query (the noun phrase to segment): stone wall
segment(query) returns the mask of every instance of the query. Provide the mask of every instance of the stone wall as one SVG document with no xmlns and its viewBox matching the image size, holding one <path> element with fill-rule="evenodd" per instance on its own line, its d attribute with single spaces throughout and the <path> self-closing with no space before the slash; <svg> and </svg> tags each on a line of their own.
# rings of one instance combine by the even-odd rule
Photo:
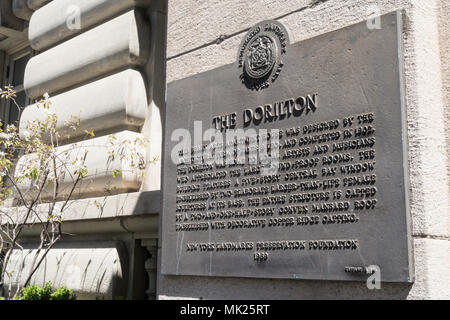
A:
<svg viewBox="0 0 450 320">
<path fill-rule="evenodd" d="M 415 284 L 382 283 L 381 290 L 368 290 L 365 283 L 316 281 L 224 278 L 173 276 L 158 276 L 158 295 L 160 299 L 192 298 L 197 299 L 407 299 L 437 299 L 450 298 L 450 238 L 448 126 L 448 76 L 448 21 L 449 7 L 445 0 L 292 0 L 269 1 L 263 0 L 250 1 L 212 0 L 207 1 L 185 0 L 170 0 L 168 10 L 167 70 L 167 83 L 235 62 L 237 54 L 237 49 L 243 37 L 250 27 L 260 21 L 268 19 L 279 20 L 291 30 L 295 42 L 303 40 L 396 10 L 403 10 L 403 28 L 405 76 L 405 91 L 407 112 L 410 189 L 410 204 L 413 228 L 415 271 Z"/>
<path fill-rule="evenodd" d="M 90 173 L 97 173 L 76 188 L 69 209 L 62 218 L 64 232 L 75 235 L 65 237 L 47 257 L 43 267 L 35 275 L 32 282 L 41 285 L 48 281 L 74 289 L 81 299 L 103 298 L 110 299 L 117 297 L 140 299 L 155 297 L 156 250 L 158 231 L 160 169 L 159 160 L 150 165 L 145 180 L 141 173 L 130 167 L 130 158 L 115 159 L 108 170 L 106 140 L 113 134 L 120 140 L 146 138 L 151 142 L 146 146 L 135 147 L 149 160 L 160 154 L 161 134 L 160 108 L 164 100 L 164 60 L 166 25 L 165 1 L 137 0 L 12 0 L 12 10 L 17 17 L 29 21 L 28 39 L 32 48 L 39 52 L 27 63 L 23 85 L 29 97 L 39 99 L 46 93 L 50 94 L 51 108 L 58 116 L 58 129 L 68 137 L 62 142 L 61 151 L 76 149 L 87 152 L 86 164 Z M 38 229 L 31 226 L 26 232 L 25 251 L 17 251 L 12 260 L 11 270 L 21 270 L 19 263 L 24 252 L 33 253 L 37 245 Z M 29 120 L 42 119 L 46 116 L 35 104 L 25 109 L 20 122 L 21 134 L 26 134 L 25 126 Z M 80 117 L 81 125 L 74 133 L 65 122 L 74 116 Z M 15 272 L 13 283 L 24 281 L 24 272 Z M 121 169 L 124 173 L 113 178 L 112 169 Z M 87 139 L 85 130 L 95 132 L 95 138 Z M 20 162 L 27 163 L 27 157 L 21 157 Z M 10 208 L 19 211 L 23 208 Z"/>
</svg>

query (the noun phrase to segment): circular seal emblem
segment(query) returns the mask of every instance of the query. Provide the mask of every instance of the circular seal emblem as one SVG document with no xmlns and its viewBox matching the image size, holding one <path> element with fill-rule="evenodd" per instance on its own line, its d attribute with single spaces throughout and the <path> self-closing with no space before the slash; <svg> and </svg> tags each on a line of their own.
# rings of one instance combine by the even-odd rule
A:
<svg viewBox="0 0 450 320">
<path fill-rule="evenodd" d="M 245 36 L 239 48 L 238 57 L 238 67 L 241 71 L 240 76 L 242 83 L 252 90 L 261 90 L 267 87 L 277 79 L 281 72 L 283 66 L 282 57 L 286 53 L 287 47 L 291 41 L 291 37 L 289 31 L 280 23 L 276 21 L 263 21 L 252 28 Z"/>
<path fill-rule="evenodd" d="M 248 75 L 252 77 L 257 79 L 263 77 L 269 73 L 273 68 L 277 59 L 277 53 L 276 42 L 271 36 L 261 35 L 252 40 L 248 47 L 247 56 L 246 54 L 244 65 L 245 63 L 245 69 L 248 73 Z"/>
</svg>

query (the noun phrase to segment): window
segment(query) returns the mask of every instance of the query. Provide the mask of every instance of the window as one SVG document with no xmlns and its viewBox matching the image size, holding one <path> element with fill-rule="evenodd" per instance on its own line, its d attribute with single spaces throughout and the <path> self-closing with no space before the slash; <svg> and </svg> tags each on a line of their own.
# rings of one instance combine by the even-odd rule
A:
<svg viewBox="0 0 450 320">
<path fill-rule="evenodd" d="M 13 54 L 6 56 L 5 61 L 3 84 L 2 86 L 12 85 L 16 92 L 17 97 L 15 98 L 18 105 L 22 107 L 26 107 L 34 101 L 29 99 L 25 92 L 23 83 L 24 81 L 24 76 L 25 68 L 29 60 L 34 54 L 31 48 L 25 48 Z M 8 100 L 3 100 L 1 104 L 0 115 L 1 121 L 6 124 L 14 124 L 19 118 L 19 111 L 12 101 Z"/>
</svg>

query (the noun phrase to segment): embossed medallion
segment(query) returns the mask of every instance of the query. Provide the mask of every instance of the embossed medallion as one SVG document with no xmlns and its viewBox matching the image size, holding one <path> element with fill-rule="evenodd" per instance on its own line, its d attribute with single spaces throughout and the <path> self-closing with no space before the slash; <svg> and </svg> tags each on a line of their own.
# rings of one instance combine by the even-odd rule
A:
<svg viewBox="0 0 450 320">
<path fill-rule="evenodd" d="M 283 67 L 282 57 L 286 52 L 286 48 L 290 43 L 291 39 L 289 31 L 280 23 L 276 21 L 263 21 L 251 29 L 246 35 L 240 46 L 238 54 L 238 67 L 243 70 L 240 76 L 242 83 L 252 90 L 261 90 L 266 88 L 278 78 Z"/>
<path fill-rule="evenodd" d="M 253 78 L 257 79 L 262 77 L 268 74 L 272 70 L 276 60 L 277 56 L 276 48 L 276 44 L 274 39 L 268 36 L 259 36 L 255 38 L 249 46 L 245 62 L 245 69 L 248 74 Z"/>
</svg>

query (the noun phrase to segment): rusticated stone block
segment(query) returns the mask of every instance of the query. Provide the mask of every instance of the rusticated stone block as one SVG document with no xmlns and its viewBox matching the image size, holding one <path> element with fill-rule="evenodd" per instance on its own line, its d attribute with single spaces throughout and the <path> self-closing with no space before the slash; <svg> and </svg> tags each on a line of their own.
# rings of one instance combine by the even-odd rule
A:
<svg viewBox="0 0 450 320">
<path fill-rule="evenodd" d="M 143 17 L 138 11 L 132 10 L 85 33 L 32 58 L 26 68 L 24 82 L 25 90 L 30 97 L 37 98 L 47 92 L 51 93 L 60 92 L 65 89 L 79 85 L 113 71 L 122 68 L 145 65 L 149 57 L 150 27 Z"/>
<path fill-rule="evenodd" d="M 58 156 L 56 163 L 60 183 L 58 199 L 68 196 L 77 177 L 80 169 L 84 164 L 88 171 L 86 177 L 78 183 L 70 199 L 76 199 L 138 191 L 141 185 L 142 177 L 142 172 L 137 166 L 140 160 L 145 162 L 145 146 L 138 143 L 134 144 L 134 141 L 143 141 L 142 134 L 128 131 L 123 131 L 115 135 L 114 141 L 109 135 L 60 147 L 55 151 Z M 36 158 L 34 154 L 29 154 L 20 158 L 15 171 L 15 177 L 23 176 L 29 166 L 35 166 Z M 17 183 L 25 197 L 29 198 L 35 196 L 36 190 L 31 180 L 24 179 Z M 51 199 L 53 195 L 53 185 L 47 185 L 41 195 L 43 199 Z M 113 178 L 113 171 L 120 170 L 122 173 Z M 86 155 L 85 161 L 80 160 Z"/>
<path fill-rule="evenodd" d="M 83 32 L 98 24 L 114 17 L 127 10 L 132 8 L 137 5 L 149 5 L 151 0 L 79 0 L 74 2 L 73 0 L 60 0 L 52 2 L 46 6 L 35 12 L 30 22 L 29 38 L 31 46 L 36 50 L 43 50 Z M 52 16 L 52 20 L 47 18 Z"/>
<path fill-rule="evenodd" d="M 143 125 L 148 104 L 146 87 L 142 75 L 136 70 L 129 69 L 66 92 L 51 98 L 50 113 L 55 113 L 58 118 L 57 129 L 65 144 L 70 139 L 85 135 L 85 131 L 93 131 L 97 136 L 99 132 L 110 132 L 114 129 L 126 128 L 136 130 Z M 43 120 L 48 116 L 38 103 L 25 108 L 20 121 L 20 132 L 22 136 L 26 133 L 27 126 L 30 121 Z M 80 120 L 80 124 L 75 131 L 68 126 L 68 122 L 75 116 Z"/>
</svg>

